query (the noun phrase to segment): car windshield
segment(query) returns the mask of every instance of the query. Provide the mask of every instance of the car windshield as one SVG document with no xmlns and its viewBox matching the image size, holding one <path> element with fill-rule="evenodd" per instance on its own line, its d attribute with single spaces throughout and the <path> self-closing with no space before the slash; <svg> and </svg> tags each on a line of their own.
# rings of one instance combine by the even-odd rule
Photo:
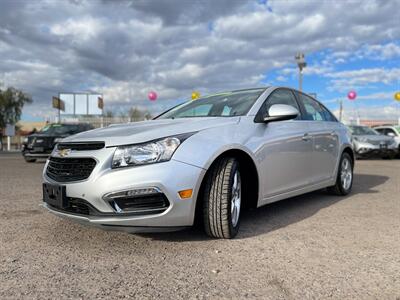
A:
<svg viewBox="0 0 400 300">
<path fill-rule="evenodd" d="M 380 134 L 376 131 L 368 127 L 364 126 L 349 126 L 350 130 L 353 135 L 378 135 Z"/>
<path fill-rule="evenodd" d="M 54 124 L 50 124 L 52 125 L 47 125 L 39 132 L 52 135 L 60 135 L 73 133 L 77 131 L 78 127 L 77 125 L 72 125 Z"/>
<path fill-rule="evenodd" d="M 248 112 L 258 98 L 265 90 L 264 88 L 262 89 L 257 89 L 222 93 L 212 95 L 192 101 L 187 102 L 177 106 L 157 117 L 157 119 L 191 118 L 196 117 L 225 117 L 242 116 L 248 113 Z"/>
</svg>

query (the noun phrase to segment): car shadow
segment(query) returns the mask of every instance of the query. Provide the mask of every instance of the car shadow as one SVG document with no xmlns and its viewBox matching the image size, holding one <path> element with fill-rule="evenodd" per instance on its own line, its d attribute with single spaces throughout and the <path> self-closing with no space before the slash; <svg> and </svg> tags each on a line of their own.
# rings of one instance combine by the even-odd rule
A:
<svg viewBox="0 0 400 300">
<path fill-rule="evenodd" d="M 267 233 L 279 229 L 306 219 L 312 216 L 322 209 L 328 207 L 353 196 L 357 194 L 371 194 L 379 192 L 376 187 L 385 183 L 390 178 L 386 176 L 361 174 L 356 174 L 351 194 L 343 197 L 332 195 L 325 190 L 320 190 L 313 192 L 272 203 L 259 208 L 242 212 L 240 231 L 236 239 L 243 239 Z M 211 240 L 205 233 L 200 226 L 196 226 L 182 231 L 167 233 L 153 233 L 139 234 L 141 236 L 157 240 L 176 242 Z"/>
</svg>

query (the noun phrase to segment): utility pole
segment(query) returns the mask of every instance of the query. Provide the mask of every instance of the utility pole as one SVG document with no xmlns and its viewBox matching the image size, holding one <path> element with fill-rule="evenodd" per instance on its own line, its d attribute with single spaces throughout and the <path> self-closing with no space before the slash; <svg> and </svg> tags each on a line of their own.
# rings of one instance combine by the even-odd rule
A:
<svg viewBox="0 0 400 300">
<path fill-rule="evenodd" d="M 307 66 L 307 64 L 305 60 L 305 56 L 304 53 L 297 53 L 295 57 L 299 70 L 299 90 L 302 91 L 303 79 L 303 72 L 302 74 L 303 69 Z"/>
<path fill-rule="evenodd" d="M 340 100 L 339 105 L 340 103 L 339 116 L 339 121 L 342 122 L 343 107 L 343 100 Z"/>
</svg>

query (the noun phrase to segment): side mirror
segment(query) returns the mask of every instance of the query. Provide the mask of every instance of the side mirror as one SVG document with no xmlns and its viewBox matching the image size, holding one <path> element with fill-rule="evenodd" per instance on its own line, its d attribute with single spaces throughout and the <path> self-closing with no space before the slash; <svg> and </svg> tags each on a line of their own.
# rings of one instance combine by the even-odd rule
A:
<svg viewBox="0 0 400 300">
<path fill-rule="evenodd" d="M 270 107 L 268 111 L 268 115 L 264 117 L 264 122 L 268 122 L 279 121 L 288 120 L 296 118 L 299 114 L 298 110 L 292 106 L 284 104 L 275 104 Z"/>
<path fill-rule="evenodd" d="M 393 132 L 389 132 L 388 131 L 387 136 L 394 137 L 395 137 L 395 134 Z"/>
</svg>

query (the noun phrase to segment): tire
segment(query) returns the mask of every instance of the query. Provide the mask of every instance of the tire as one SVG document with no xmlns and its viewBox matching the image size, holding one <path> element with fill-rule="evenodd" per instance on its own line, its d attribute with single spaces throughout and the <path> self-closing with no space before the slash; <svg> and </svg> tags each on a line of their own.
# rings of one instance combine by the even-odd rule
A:
<svg viewBox="0 0 400 300">
<path fill-rule="evenodd" d="M 348 153 L 343 153 L 340 160 L 338 172 L 336 181 L 335 185 L 328 188 L 328 191 L 333 194 L 343 196 L 349 194 L 352 188 L 353 180 L 354 176 L 353 175 L 354 164 L 352 159 Z M 346 180 L 343 178 L 345 176 Z"/>
<path fill-rule="evenodd" d="M 29 163 L 37 162 L 36 161 L 36 159 L 28 158 L 24 157 L 25 161 Z"/>
<path fill-rule="evenodd" d="M 207 177 L 203 197 L 203 213 L 204 227 L 208 236 L 215 238 L 230 239 L 235 237 L 238 232 L 240 224 L 240 212 L 242 196 L 241 180 L 238 161 L 234 158 L 230 157 L 223 157 L 215 163 Z"/>
</svg>

